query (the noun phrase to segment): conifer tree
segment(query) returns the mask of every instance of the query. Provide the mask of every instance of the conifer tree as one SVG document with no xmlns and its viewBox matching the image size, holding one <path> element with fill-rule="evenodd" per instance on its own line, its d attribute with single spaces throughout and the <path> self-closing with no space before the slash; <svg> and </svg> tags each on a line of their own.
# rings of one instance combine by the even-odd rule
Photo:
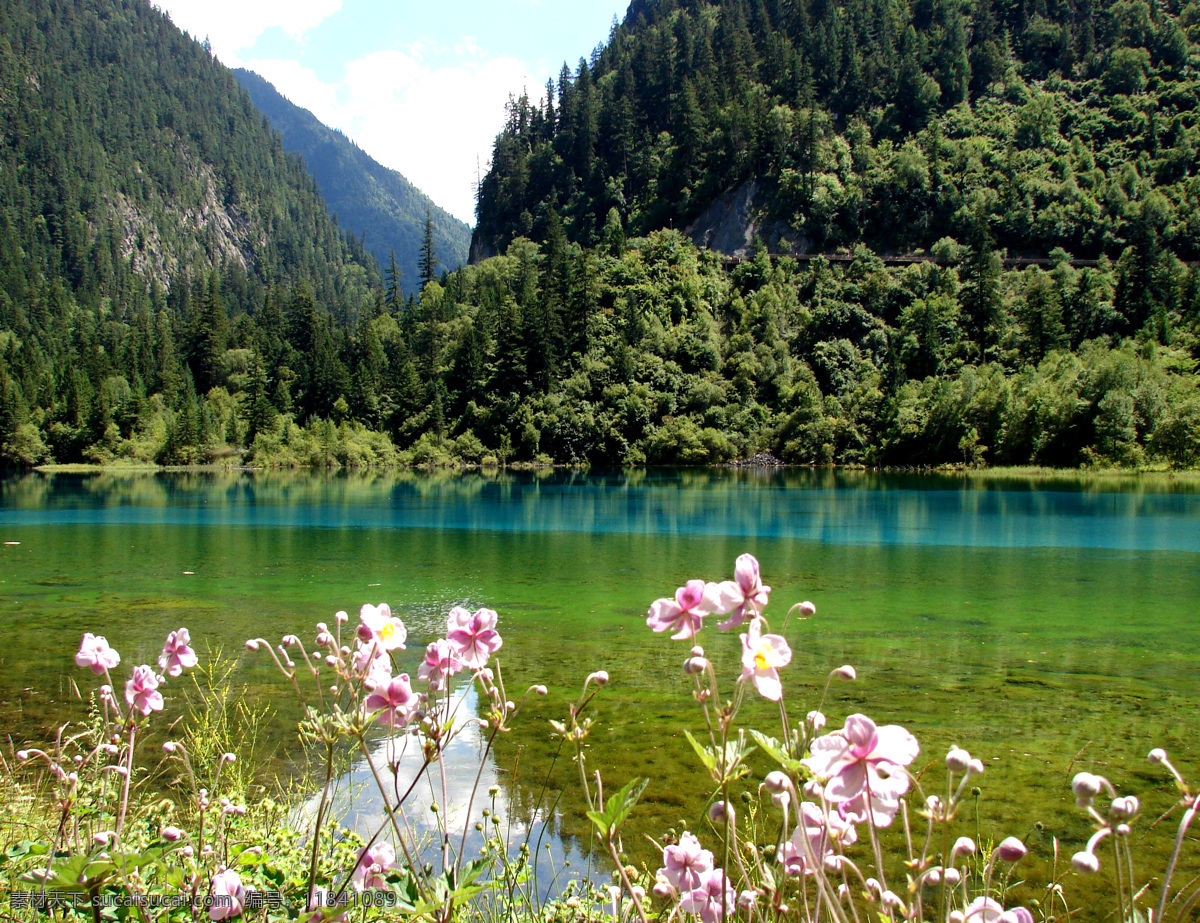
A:
<svg viewBox="0 0 1200 923">
<path fill-rule="evenodd" d="M 419 269 L 421 276 L 421 286 L 422 290 L 435 279 L 438 262 L 435 252 L 434 246 L 433 223 L 431 213 L 427 211 L 424 223 L 423 240 L 419 264 Z"/>
</svg>

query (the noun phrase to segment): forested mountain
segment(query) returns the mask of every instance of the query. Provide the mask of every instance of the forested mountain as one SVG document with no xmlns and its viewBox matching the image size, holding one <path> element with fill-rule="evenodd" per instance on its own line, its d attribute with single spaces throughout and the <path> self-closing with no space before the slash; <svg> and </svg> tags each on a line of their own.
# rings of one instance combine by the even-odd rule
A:
<svg viewBox="0 0 1200 923">
<path fill-rule="evenodd" d="M 1141 2 L 881 0 L 637 0 L 602 50 L 552 86 L 544 103 L 515 100 L 480 195 L 476 250 L 498 254 L 440 277 L 433 247 L 423 245 L 418 298 L 383 283 L 358 239 L 340 234 L 298 161 L 289 158 L 226 70 L 140 0 L 30 0 L 0 8 L 0 461 L 239 460 L 262 465 L 546 461 L 616 464 L 721 462 L 768 448 L 793 463 L 1130 465 L 1200 463 L 1200 272 L 1195 265 L 1200 194 L 1196 157 L 1199 6 Z M 697 247 L 683 230 L 740 243 L 741 260 Z M 915 263 L 894 257 L 926 249 Z"/>
<path fill-rule="evenodd" d="M 142 450 L 155 454 L 170 430 L 196 428 L 200 415 L 199 397 L 233 376 L 252 377 L 268 361 L 255 317 L 275 313 L 294 296 L 312 304 L 310 338 L 333 334 L 331 315 L 346 324 L 374 302 L 379 270 L 355 240 L 339 231 L 299 159 L 288 155 L 229 71 L 143 0 L 26 0 L 0 5 L 0 438 L 9 461 L 80 460 L 91 445 L 102 444 L 98 459 L 141 426 L 148 436 Z M 289 362 L 294 377 L 303 378 L 301 363 Z"/>
<path fill-rule="evenodd" d="M 301 156 L 340 225 L 358 236 L 384 269 L 389 267 L 393 252 L 404 292 L 411 295 L 419 289 L 421 276 L 419 266 L 426 216 L 432 220 L 435 255 L 442 269 L 454 270 L 467 261 L 471 229 L 438 206 L 399 173 L 379 164 L 339 131 L 328 128 L 310 112 L 291 103 L 260 75 L 244 69 L 234 69 L 233 73 L 259 109 L 282 136 L 284 149 Z M 419 133 L 414 131 L 412 143 L 419 143 Z"/>
<path fill-rule="evenodd" d="M 755 224 L 774 252 L 825 252 L 864 243 L 883 254 L 927 248 L 942 237 L 986 240 L 1012 254 L 1044 256 L 1058 246 L 1078 257 L 1119 257 L 1128 243 L 1167 248 L 1185 260 L 1200 256 L 1196 44 L 1200 31 L 1200 4 L 1178 0 L 742 0 L 635 0 L 603 49 L 547 85 L 543 102 L 516 101 L 479 194 L 476 254 L 502 251 L 515 236 L 542 237 L 549 210 L 558 211 L 568 238 L 588 245 L 598 241 L 611 209 L 631 236 L 664 227 L 689 228 L 696 241 L 724 237 L 726 251 L 747 245 L 746 226 Z"/>
</svg>

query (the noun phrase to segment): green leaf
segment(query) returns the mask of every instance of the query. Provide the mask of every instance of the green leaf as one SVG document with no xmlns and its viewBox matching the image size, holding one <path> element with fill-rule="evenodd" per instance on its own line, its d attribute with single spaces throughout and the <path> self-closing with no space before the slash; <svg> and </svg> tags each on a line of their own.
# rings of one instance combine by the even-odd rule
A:
<svg viewBox="0 0 1200 923">
<path fill-rule="evenodd" d="M 635 778 L 607 799 L 603 812 L 588 811 L 587 815 L 604 839 L 611 840 L 638 800 L 649 782 L 648 778 Z"/>
<path fill-rule="evenodd" d="M 787 754 L 785 745 L 775 738 L 767 736 L 756 730 L 751 729 L 750 734 L 759 746 L 766 753 L 780 765 L 786 771 L 792 774 L 798 773 L 802 767 L 802 763 Z"/>
<path fill-rule="evenodd" d="M 709 748 L 704 746 L 693 737 L 690 732 L 685 730 L 684 733 L 687 739 L 705 767 L 715 776 L 717 773 L 717 763 L 715 753 Z"/>
</svg>

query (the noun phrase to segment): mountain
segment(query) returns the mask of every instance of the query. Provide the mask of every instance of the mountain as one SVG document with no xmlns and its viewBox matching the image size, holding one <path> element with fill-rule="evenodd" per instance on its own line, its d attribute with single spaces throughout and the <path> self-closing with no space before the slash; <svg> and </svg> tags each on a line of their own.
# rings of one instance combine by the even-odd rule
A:
<svg viewBox="0 0 1200 923">
<path fill-rule="evenodd" d="M 332 212 L 337 215 L 340 225 L 358 235 L 382 267 L 388 267 L 392 251 L 402 275 L 402 288 L 407 293 L 416 293 L 420 283 L 419 263 L 426 215 L 432 218 L 435 253 L 441 269 L 454 270 L 467 260 L 471 228 L 440 208 L 399 173 L 379 164 L 339 131 L 328 128 L 307 110 L 292 104 L 261 76 L 244 68 L 232 71 L 258 108 L 267 116 L 273 128 L 281 133 L 285 150 L 302 157 Z"/>
<path fill-rule="evenodd" d="M 480 191 L 475 255 L 500 252 L 517 236 L 543 237 L 549 210 L 558 212 L 569 240 L 597 242 L 611 213 L 634 236 L 667 226 L 685 230 L 695 242 L 741 255 L 759 235 L 774 253 L 829 252 L 863 243 L 884 254 L 927 249 L 943 237 L 986 237 L 1011 254 L 1044 257 L 1059 246 L 1078 257 L 1119 257 L 1125 246 L 1153 231 L 1164 246 L 1186 260 L 1200 257 L 1200 204 L 1197 199 L 1200 4 L 1135 0 L 803 0 L 635 0 L 605 46 L 572 73 L 566 66 L 538 105 L 522 98 L 513 105 Z"/>
<path fill-rule="evenodd" d="M 0 5 L 0 458 L 20 463 L 120 456 L 188 461 L 202 431 L 238 433 L 238 388 L 265 375 L 279 405 L 327 410 L 341 391 L 334 359 L 345 328 L 381 299 L 378 267 L 356 239 L 340 231 L 300 160 L 288 154 L 229 71 L 144 0 L 25 0 Z"/>
<path fill-rule="evenodd" d="M 544 102 L 514 101 L 480 196 L 474 263 L 435 279 L 409 299 L 382 287 L 375 259 L 335 224 L 301 161 L 289 154 L 229 71 L 141 0 L 24 0 L 0 6 L 0 463 L 236 460 L 257 465 L 445 464 L 551 460 L 602 465 L 720 463 L 766 450 L 794 464 L 1139 466 L 1200 465 L 1200 179 L 1197 175 L 1200 3 L 1067 0 L 637 0 L 604 47 L 551 87 Z"/>
</svg>

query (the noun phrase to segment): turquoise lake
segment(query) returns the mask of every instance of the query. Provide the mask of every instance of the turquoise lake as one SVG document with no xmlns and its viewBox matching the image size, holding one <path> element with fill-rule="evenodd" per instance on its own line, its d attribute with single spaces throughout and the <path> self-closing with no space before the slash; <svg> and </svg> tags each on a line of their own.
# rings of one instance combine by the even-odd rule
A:
<svg viewBox="0 0 1200 923">
<path fill-rule="evenodd" d="M 273 733 L 283 759 L 294 736 L 287 686 L 265 661 L 241 653 L 246 637 L 312 633 L 336 611 L 387 600 L 409 627 L 409 645 L 400 662 L 414 673 L 424 646 L 443 630 L 446 610 L 456 604 L 499 610 L 504 676 L 510 690 L 544 682 L 551 689 L 499 743 L 492 771 L 514 813 L 535 816 L 544 789 L 562 793 L 553 822 L 567 855 L 581 843 L 577 781 L 570 766 L 551 764 L 550 718 L 562 718 L 588 672 L 605 668 L 613 678 L 597 701 L 588 762 L 616 787 L 635 773 L 653 778 L 635 818 L 635 830 L 654 835 L 681 824 L 698 829 L 704 806 L 701 769 L 681 733 L 703 727 L 680 666 L 690 645 L 653 634 L 644 626 L 647 607 L 689 579 L 730 580 L 736 555 L 749 550 L 761 561 L 776 626 L 792 603 L 811 598 L 818 615 L 788 625 L 794 660 L 784 673 L 790 710 L 799 718 L 814 704 L 829 670 L 845 662 L 858 668 L 858 682 L 835 685 L 824 708 L 834 727 L 855 710 L 909 728 L 922 741 L 921 765 L 935 764 L 954 742 L 987 762 L 977 817 L 985 836 L 1024 835 L 1044 857 L 1056 836 L 1069 855 L 1086 840 L 1090 827 L 1070 799 L 1069 776 L 1083 767 L 1105 774 L 1153 810 L 1170 804 L 1171 789 L 1144 756 L 1154 746 L 1166 747 L 1184 772 L 1200 778 L 1200 750 L 1182 716 L 1200 705 L 1200 483 L 1185 479 L 1052 478 L 1042 479 L 883 475 L 855 472 L 686 470 L 619 473 L 373 474 L 308 475 L 240 472 L 31 474 L 0 480 L 0 595 L 8 637 L 0 652 L 0 713 L 13 740 L 41 736 L 56 722 L 83 714 L 71 684 L 91 679 L 71 662 L 83 631 L 105 634 L 128 665 L 153 661 L 167 631 L 186 624 L 200 651 L 219 648 L 242 660 L 234 675 L 252 701 L 274 705 Z M 728 693 L 738 672 L 739 639 L 707 627 L 700 636 Z M 771 709 L 750 709 L 743 716 L 775 731 Z M 652 863 L 652 849 L 630 847 L 636 858 Z"/>
</svg>

